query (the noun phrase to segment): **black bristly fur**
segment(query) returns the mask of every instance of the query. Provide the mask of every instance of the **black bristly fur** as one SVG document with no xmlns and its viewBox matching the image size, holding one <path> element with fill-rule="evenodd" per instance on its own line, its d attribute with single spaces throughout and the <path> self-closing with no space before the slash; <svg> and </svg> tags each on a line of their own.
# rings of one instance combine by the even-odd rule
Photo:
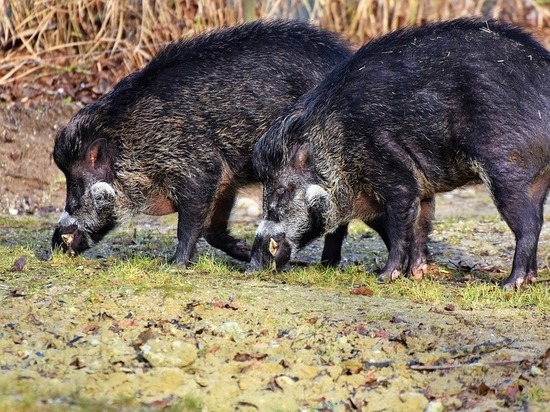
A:
<svg viewBox="0 0 550 412">
<path fill-rule="evenodd" d="M 89 246 L 126 218 L 138 213 L 165 214 L 174 211 L 178 213 L 178 245 L 173 260 L 184 266 L 189 263 L 198 237 L 203 235 L 210 244 L 241 260 L 250 260 L 250 248 L 246 243 L 231 236 L 227 224 L 237 190 L 242 186 L 259 182 L 252 166 L 251 153 L 254 144 L 271 122 L 304 93 L 320 82 L 333 67 L 351 54 L 349 46 L 336 35 L 308 24 L 289 21 L 257 21 L 208 33 L 170 44 L 145 67 L 120 81 L 112 91 L 76 114 L 57 137 L 54 150 L 55 162 L 68 178 L 66 212 L 53 239 L 53 246 L 59 246 L 63 226 L 78 227 L 77 235 L 90 240 L 80 242 L 76 254 Z M 87 148 L 98 139 L 105 139 L 104 164 L 108 168 L 91 168 L 86 156 Z M 110 205 L 100 198 L 101 212 L 96 210 L 97 202 L 91 189 L 98 182 L 108 183 L 115 193 Z M 95 186 L 106 193 L 110 197 L 109 186 Z"/>
<path fill-rule="evenodd" d="M 293 169 L 291 155 L 295 148 L 307 141 L 313 146 L 316 173 L 295 190 L 296 197 L 284 205 L 285 213 L 280 212 L 277 226 L 262 223 L 261 228 L 274 228 L 286 234 L 289 241 L 296 245 L 303 244 L 301 236 L 309 238 L 307 224 L 310 214 L 306 189 L 311 187 L 332 205 L 325 209 L 326 233 L 355 218 L 362 219 L 380 233 L 389 250 L 388 260 L 379 278 L 383 280 L 395 279 L 403 271 L 414 277 L 422 277 L 426 267 L 426 246 L 434 208 L 434 195 L 473 182 L 483 181 L 491 190 L 496 206 L 516 237 L 516 250 L 511 274 L 503 284 L 505 288 L 519 287 L 523 282 L 533 282 L 537 272 L 537 246 L 543 219 L 543 207 L 550 183 L 550 53 L 531 36 L 516 26 L 491 20 L 458 19 L 396 31 L 365 44 L 351 58 L 337 66 L 324 80 L 285 112 L 287 117 L 271 126 L 255 146 L 253 158 L 257 172 L 266 186 L 263 193 L 271 193 L 272 186 L 281 187 L 304 176 Z M 277 208 L 272 197 L 263 202 Z M 257 238 L 273 236 L 267 233 L 257 233 Z"/>
</svg>

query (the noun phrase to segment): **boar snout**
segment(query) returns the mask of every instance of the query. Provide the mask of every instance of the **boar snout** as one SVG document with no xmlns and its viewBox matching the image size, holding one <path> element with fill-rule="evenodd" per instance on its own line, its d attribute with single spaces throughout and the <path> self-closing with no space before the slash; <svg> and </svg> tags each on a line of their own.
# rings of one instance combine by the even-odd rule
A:
<svg viewBox="0 0 550 412">
<path fill-rule="evenodd" d="M 76 225 L 72 225 L 66 226 L 58 225 L 55 230 L 52 237 L 52 250 L 59 249 L 59 248 L 65 253 L 72 255 L 78 254 L 89 248 L 88 242 L 82 232 L 78 229 Z"/>
<path fill-rule="evenodd" d="M 278 269 L 287 263 L 290 259 L 292 252 L 292 246 L 284 233 L 271 234 L 269 230 L 262 233 L 259 230 L 256 235 L 252 249 L 251 255 L 252 253 L 251 261 L 248 272 L 258 271 L 267 268 L 271 268 Z"/>
<path fill-rule="evenodd" d="M 292 251 L 292 247 L 286 238 L 284 234 L 270 238 L 269 244 L 268 248 L 270 256 L 274 263 L 276 268 L 279 268 L 288 262 L 290 259 Z"/>
</svg>

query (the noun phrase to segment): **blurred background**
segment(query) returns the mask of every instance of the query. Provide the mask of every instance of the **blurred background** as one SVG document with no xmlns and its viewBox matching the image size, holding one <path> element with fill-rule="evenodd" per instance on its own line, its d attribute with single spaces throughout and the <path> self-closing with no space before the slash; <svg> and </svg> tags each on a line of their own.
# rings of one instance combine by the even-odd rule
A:
<svg viewBox="0 0 550 412">
<path fill-rule="evenodd" d="M 0 0 L 0 102 L 19 102 L 29 106 L 39 104 L 42 99 L 61 99 L 68 103 L 75 101 L 89 103 L 105 93 L 125 75 L 145 65 L 157 51 L 168 42 L 218 27 L 261 18 L 272 19 L 277 18 L 306 20 L 339 33 L 359 45 L 373 37 L 403 26 L 470 15 L 498 18 L 522 24 L 546 44 L 549 40 L 550 0 L 294 0 L 96 0 Z"/>
<path fill-rule="evenodd" d="M 246 0 L 0 0 L 0 214 L 27 215 L 57 213 L 63 209 L 65 194 L 65 179 L 53 161 L 51 154 L 55 137 L 60 129 L 79 108 L 94 101 L 112 89 L 121 78 L 145 65 L 167 42 L 191 36 L 215 28 L 257 19 L 296 19 L 308 21 L 341 34 L 357 47 L 373 37 L 401 27 L 463 16 L 481 16 L 501 19 L 521 24 L 548 47 L 550 43 L 550 0 Z"/>
</svg>

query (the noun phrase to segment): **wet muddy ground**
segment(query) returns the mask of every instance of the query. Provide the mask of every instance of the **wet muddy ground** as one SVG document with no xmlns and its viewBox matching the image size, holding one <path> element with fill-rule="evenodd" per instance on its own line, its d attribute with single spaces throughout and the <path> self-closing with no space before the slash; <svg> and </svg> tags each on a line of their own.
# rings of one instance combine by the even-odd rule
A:
<svg viewBox="0 0 550 412">
<path fill-rule="evenodd" d="M 428 305 L 405 300 L 350 295 L 309 287 L 274 284 L 265 281 L 209 279 L 188 276 L 189 290 L 167 294 L 157 290 L 126 294 L 123 286 L 112 292 L 101 292 L 91 299 L 89 290 L 80 290 L 53 283 L 37 294 L 4 299 L 1 320 L 0 345 L 2 352 L 0 383 L 1 406 L 23 410 L 107 410 L 161 409 L 175 404 L 183 410 L 289 410 L 362 410 L 366 411 L 401 410 L 547 410 L 549 378 L 548 316 L 528 310 L 453 310 L 450 305 Z"/>
<path fill-rule="evenodd" d="M 336 280 L 332 286 L 306 278 L 315 274 L 296 265 L 288 272 L 303 271 L 304 280 L 271 273 L 250 276 L 243 273 L 245 266 L 224 257 L 201 242 L 198 265 L 185 271 L 162 263 L 173 251 L 175 231 L 174 219 L 139 218 L 109 238 L 83 258 L 71 259 L 58 255 L 44 261 L 52 228 L 64 201 L 64 185 L 50 155 L 56 130 L 75 108 L 32 110 L 14 106 L 0 109 L 0 123 L 9 125 L 0 133 L 0 207 L 0 242 L 3 254 L 0 273 L 0 410 L 32 411 L 179 410 L 232 411 L 293 411 L 304 410 L 345 411 L 550 410 L 550 294 L 549 289 L 550 223 L 548 213 L 539 249 L 540 283 L 534 288 L 503 295 L 492 283 L 507 277 L 513 252 L 513 236 L 499 218 L 485 189 L 467 188 L 437 197 L 436 223 L 430 246 L 434 261 L 428 282 L 420 283 L 400 279 L 405 294 L 389 296 L 384 286 L 373 286 L 362 278 L 363 268 L 374 272 L 386 257 L 380 240 L 361 226 L 354 229 L 344 247 L 342 268 L 328 275 L 351 280 L 347 286 Z M 256 221 L 257 189 L 246 192 L 233 220 L 241 232 L 251 237 Z M 519 304 L 481 306 L 462 302 L 467 293 L 494 294 Z M 316 263 L 321 247 L 318 242 L 294 257 L 295 262 Z M 434 298 L 424 293 L 431 287 L 454 291 Z M 541 298 L 535 303 L 521 304 L 521 299 L 536 293 Z"/>
</svg>

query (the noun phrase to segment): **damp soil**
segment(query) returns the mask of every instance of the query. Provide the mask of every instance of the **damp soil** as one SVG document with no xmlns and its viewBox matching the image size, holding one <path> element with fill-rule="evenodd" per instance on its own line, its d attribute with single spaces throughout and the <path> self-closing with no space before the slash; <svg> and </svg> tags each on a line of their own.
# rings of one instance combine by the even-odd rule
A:
<svg viewBox="0 0 550 412">
<path fill-rule="evenodd" d="M 0 411 L 117 410 L 294 411 L 302 410 L 345 411 L 549 410 L 550 406 L 550 313 L 535 306 L 503 309 L 485 308 L 463 308 L 455 302 L 427 303 L 407 298 L 382 298 L 350 285 L 350 291 L 278 281 L 275 276 L 224 276 L 214 272 L 174 271 L 178 286 L 140 289 L 127 286 L 113 274 L 113 285 L 108 278 L 93 289 L 88 281 L 82 286 L 57 265 L 74 265 L 73 272 L 85 278 L 96 273 L 92 267 L 64 261 L 46 261 L 39 251 L 30 259 L 0 269 Z M 48 237 L 64 202 L 64 182 L 50 157 L 56 132 L 76 110 L 76 106 L 25 108 L 14 104 L 0 107 L 0 208 L 2 220 L 0 239 L 11 248 L 19 248 L 26 222 L 40 222 L 28 225 L 38 250 L 47 249 Z M 474 274 L 478 270 L 505 276 L 511 265 L 514 239 L 497 215 L 487 191 L 481 187 L 470 187 L 437 197 L 436 225 L 430 245 L 435 263 Z M 342 267 L 360 264 L 373 271 L 385 259 L 382 244 L 371 232 L 352 234 L 344 247 Z M 108 273 L 113 260 L 128 260 L 126 269 L 132 266 L 132 244 L 108 243 L 86 256 Z M 246 191 L 232 221 L 252 231 L 258 219 L 250 205 L 258 202 L 259 189 Z M 161 219 L 140 218 L 132 224 L 143 232 L 174 233 L 175 228 Z M 548 217 L 541 239 L 539 264 L 548 275 L 549 224 Z M 293 257 L 302 264 L 314 263 L 319 257 L 319 242 Z M 199 251 L 209 247 L 200 242 Z"/>
</svg>

